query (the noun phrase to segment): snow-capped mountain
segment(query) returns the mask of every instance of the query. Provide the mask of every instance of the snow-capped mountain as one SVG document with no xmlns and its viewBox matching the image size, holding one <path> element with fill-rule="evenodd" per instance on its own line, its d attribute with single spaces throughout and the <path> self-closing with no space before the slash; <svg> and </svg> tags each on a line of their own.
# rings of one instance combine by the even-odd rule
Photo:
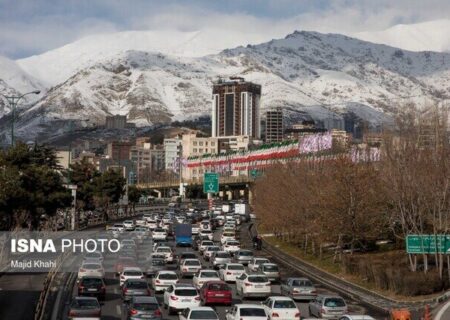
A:
<svg viewBox="0 0 450 320">
<path fill-rule="evenodd" d="M 450 40 L 449 36 L 450 24 L 450 20 L 436 20 L 413 24 L 399 24 L 382 31 L 364 32 L 354 34 L 353 36 L 359 39 L 375 43 L 384 44 L 410 51 L 432 51 L 441 52 L 450 51 Z"/>
<path fill-rule="evenodd" d="M 22 70 L 17 64 L 16 62 L 5 57 L 0 56 L 0 95 L 0 118 L 10 111 L 10 107 L 6 100 L 2 95 L 6 95 L 6 96 L 29 92 L 35 90 L 43 90 L 44 86 L 36 79 Z M 25 97 L 23 101 L 25 103 L 38 100 L 38 96 L 34 95 Z"/>
<path fill-rule="evenodd" d="M 139 126 L 160 123 L 197 116 L 210 113 L 212 82 L 218 78 L 239 75 L 262 85 L 262 105 L 264 110 L 280 106 L 290 114 L 318 120 L 341 119 L 346 112 L 376 125 L 386 120 L 386 114 L 392 113 L 403 103 L 414 101 L 421 104 L 433 101 L 441 101 L 450 98 L 450 53 L 412 52 L 384 45 L 375 44 L 336 34 L 323 34 L 315 32 L 294 32 L 283 39 L 275 40 L 257 45 L 227 49 L 218 54 L 199 57 L 191 57 L 138 50 L 124 51 L 93 60 L 85 67 L 70 65 L 66 68 L 80 69 L 66 79 L 50 89 L 44 97 L 20 116 L 19 133 L 27 137 L 49 131 L 56 133 L 61 119 L 89 119 L 91 123 L 103 123 L 106 115 L 124 114 Z M 48 70 L 52 70 L 50 57 L 54 56 L 53 64 L 63 66 L 64 62 L 50 51 L 40 63 L 45 68 L 44 60 L 48 59 Z M 34 75 L 40 75 L 31 69 L 26 70 Z M 55 79 L 53 74 L 48 79 Z"/>
</svg>

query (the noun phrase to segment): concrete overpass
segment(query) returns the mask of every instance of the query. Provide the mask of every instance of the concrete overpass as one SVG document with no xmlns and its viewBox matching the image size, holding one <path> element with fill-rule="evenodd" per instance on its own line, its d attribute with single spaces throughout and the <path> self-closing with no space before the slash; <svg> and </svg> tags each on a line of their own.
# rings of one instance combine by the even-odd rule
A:
<svg viewBox="0 0 450 320">
<path fill-rule="evenodd" d="M 220 191 L 218 196 L 224 199 L 233 200 L 243 198 L 251 200 L 252 196 L 252 186 L 255 180 L 254 178 L 247 176 L 219 176 L 219 185 Z M 174 179 L 172 180 L 151 182 L 138 184 L 136 185 L 139 189 L 148 190 L 157 197 L 169 197 L 171 193 L 178 193 L 180 185 L 180 179 Z M 203 185 L 203 179 L 191 179 L 189 180 L 183 180 L 186 186 L 187 192 L 191 192 L 191 196 L 198 197 L 207 197 L 202 191 Z"/>
</svg>

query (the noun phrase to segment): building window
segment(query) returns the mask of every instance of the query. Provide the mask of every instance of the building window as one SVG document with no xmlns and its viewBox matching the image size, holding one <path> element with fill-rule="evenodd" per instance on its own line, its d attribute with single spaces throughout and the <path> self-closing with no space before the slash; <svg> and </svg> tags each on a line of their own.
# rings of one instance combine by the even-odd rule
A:
<svg viewBox="0 0 450 320">
<path fill-rule="evenodd" d="M 193 153 L 197 153 L 197 148 L 194 148 L 193 151 Z"/>
<path fill-rule="evenodd" d="M 203 169 L 199 169 L 199 174 L 203 174 Z"/>
<path fill-rule="evenodd" d="M 211 147 L 214 147 L 215 146 L 215 142 L 212 141 L 211 143 Z"/>
<path fill-rule="evenodd" d="M 208 141 L 205 141 L 205 146 L 208 146 Z"/>
<path fill-rule="evenodd" d="M 196 175 L 197 171 L 196 169 L 193 169 L 193 174 Z"/>
<path fill-rule="evenodd" d="M 200 141 L 199 144 L 199 146 L 203 146 L 203 141 Z"/>
<path fill-rule="evenodd" d="M 197 141 L 193 141 L 193 146 L 197 146 Z"/>
<path fill-rule="evenodd" d="M 203 153 L 203 148 L 200 148 L 199 151 L 199 153 Z"/>
<path fill-rule="evenodd" d="M 209 149 L 207 148 L 205 148 L 205 153 L 208 153 Z"/>
</svg>

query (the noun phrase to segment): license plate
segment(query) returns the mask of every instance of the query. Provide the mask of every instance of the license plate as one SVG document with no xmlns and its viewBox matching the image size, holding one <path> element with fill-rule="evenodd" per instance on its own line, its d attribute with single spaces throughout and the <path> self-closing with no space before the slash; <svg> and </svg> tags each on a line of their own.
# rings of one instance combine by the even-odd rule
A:
<svg viewBox="0 0 450 320">
<path fill-rule="evenodd" d="M 217 297 L 224 297 L 224 294 L 216 294 Z"/>
<path fill-rule="evenodd" d="M 151 315 L 144 315 L 146 314 L 140 316 L 143 318 L 153 318 L 153 316 Z"/>
<path fill-rule="evenodd" d="M 263 288 L 263 286 L 261 285 L 255 285 L 255 288 Z"/>
<path fill-rule="evenodd" d="M 88 289 L 89 292 L 93 292 L 97 291 L 97 289 Z"/>
<path fill-rule="evenodd" d="M 183 299 L 180 301 L 185 302 L 191 302 L 191 300 L 189 299 Z"/>
</svg>

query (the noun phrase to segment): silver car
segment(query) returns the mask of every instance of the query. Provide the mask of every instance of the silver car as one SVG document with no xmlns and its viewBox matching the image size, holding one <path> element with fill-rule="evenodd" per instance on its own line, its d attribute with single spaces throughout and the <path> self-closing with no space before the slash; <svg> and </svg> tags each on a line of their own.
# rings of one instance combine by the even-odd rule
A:
<svg viewBox="0 0 450 320">
<path fill-rule="evenodd" d="M 262 263 L 264 264 L 260 264 L 257 270 L 258 272 L 263 274 L 266 275 L 271 282 L 278 282 L 280 279 L 280 274 L 279 269 L 277 264 L 271 263 Z"/>
<path fill-rule="evenodd" d="M 246 266 L 247 266 L 254 256 L 254 254 L 252 251 L 248 250 L 237 250 L 235 254 L 235 262 L 240 263 Z"/>
<path fill-rule="evenodd" d="M 217 251 L 219 252 L 214 252 L 211 258 L 211 261 L 214 268 L 218 269 L 224 266 L 225 264 L 233 262 L 231 261 L 232 259 L 230 253 L 226 251 Z"/>
<path fill-rule="evenodd" d="M 348 310 L 347 306 L 343 298 L 339 296 L 333 295 L 318 295 L 314 300 L 309 303 L 309 311 L 310 315 L 320 318 L 331 319 L 337 319 L 342 316 L 346 314 Z"/>
<path fill-rule="evenodd" d="M 288 296 L 295 300 L 311 300 L 316 299 L 317 293 L 316 289 L 310 280 L 306 278 L 289 278 L 281 283 L 280 291 L 281 289 L 281 294 Z"/>
</svg>

